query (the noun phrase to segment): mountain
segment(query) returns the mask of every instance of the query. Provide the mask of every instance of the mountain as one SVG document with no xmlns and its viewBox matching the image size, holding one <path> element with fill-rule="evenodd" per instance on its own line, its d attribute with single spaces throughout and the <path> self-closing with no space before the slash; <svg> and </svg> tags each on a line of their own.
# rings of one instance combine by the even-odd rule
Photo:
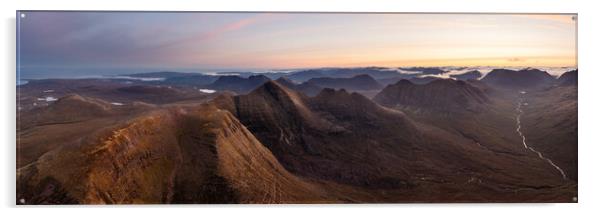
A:
<svg viewBox="0 0 602 216">
<path fill-rule="evenodd" d="M 201 74 L 195 73 L 173 72 L 167 71 L 166 71 L 163 71 L 159 72 L 149 72 L 143 73 L 127 74 L 121 75 L 124 76 L 131 77 L 150 78 L 169 78 L 182 77 L 186 77 L 199 75 Z"/>
<path fill-rule="evenodd" d="M 197 87 L 210 84 L 219 78 L 216 76 L 208 75 L 197 73 L 168 72 L 150 72 L 148 73 L 144 73 L 128 74 L 120 76 L 122 77 L 147 78 L 161 78 L 161 80 L 147 80 L 141 81 L 133 80 L 129 80 L 130 82 L 150 84 L 157 85 L 174 85 L 189 86 L 193 86 Z"/>
<path fill-rule="evenodd" d="M 198 89 L 185 86 L 154 85 L 148 84 L 140 85 L 136 84 L 128 85 L 114 89 L 100 89 L 100 91 L 96 91 L 86 95 L 88 96 L 101 98 L 106 100 L 115 101 L 121 103 L 129 103 L 137 101 L 154 104 L 163 104 L 172 103 L 178 101 L 203 101 L 207 98 L 211 98 L 211 96 L 198 91 Z"/>
<path fill-rule="evenodd" d="M 246 78 L 235 76 L 220 76 L 216 81 L 211 84 L 206 86 L 206 88 L 217 90 L 226 90 L 233 91 L 239 93 L 247 93 L 252 90 L 256 88 L 266 82 L 270 80 L 269 78 L 263 75 L 256 75 Z"/>
<path fill-rule="evenodd" d="M 396 200 L 416 199 L 417 194 L 423 194 L 436 184 L 454 191 L 464 191 L 464 196 L 469 200 L 479 197 L 486 199 L 491 195 L 487 190 L 465 182 L 470 180 L 460 176 L 469 175 L 476 175 L 484 181 L 500 182 L 511 181 L 523 185 L 532 185 L 536 187 L 557 187 L 559 179 L 553 178 L 556 174 L 548 169 L 547 164 L 534 157 L 515 156 L 497 153 L 475 144 L 472 139 L 420 122 L 416 122 L 402 112 L 384 107 L 357 93 L 349 93 L 344 90 L 324 89 L 316 97 L 307 97 L 283 86 L 271 80 L 247 95 L 227 96 L 216 98 L 212 103 L 234 114 L 257 139 L 269 149 L 283 166 L 293 174 L 318 182 L 325 181 L 352 187 L 354 192 L 344 190 L 346 194 L 354 194 L 364 190 L 407 191 L 400 196 L 394 196 Z M 538 168 L 520 166 L 524 163 L 529 163 Z M 513 150 L 519 151 L 523 148 L 517 145 Z M 522 197 L 531 197 L 527 193 L 522 193 Z M 356 198 L 364 201 L 365 196 Z M 448 192 L 436 191 L 443 194 Z"/>
<path fill-rule="evenodd" d="M 96 119 L 112 115 L 122 114 L 126 109 L 144 109 L 144 105 L 130 105 L 123 107 L 114 105 L 100 99 L 85 97 L 75 94 L 70 94 L 57 100 L 47 106 L 39 107 L 29 110 L 23 112 L 23 117 L 19 118 L 18 125 L 19 128 L 29 128 L 38 125 L 51 125 L 81 122 L 92 119 Z"/>
<path fill-rule="evenodd" d="M 354 76 L 365 74 L 369 75 L 375 79 L 407 78 L 409 76 L 416 76 L 414 75 L 402 74 L 397 71 L 386 68 L 378 67 L 363 67 L 359 68 L 326 68 L 312 69 L 297 71 L 285 76 L 287 78 L 297 82 L 304 82 L 314 78 L 328 77 L 333 78 L 350 78 Z"/>
<path fill-rule="evenodd" d="M 542 149 L 548 157 L 555 161 L 566 170 L 570 179 L 576 179 L 575 172 L 576 163 L 570 163 L 576 161 L 576 134 L 576 100 L 571 99 L 570 94 L 564 95 L 557 92 L 539 96 L 536 90 L 522 95 L 534 95 L 529 101 L 522 118 L 518 121 L 517 103 L 523 103 L 515 92 L 512 97 L 488 89 L 476 80 L 469 81 L 439 80 L 423 85 L 415 85 L 405 79 L 396 84 L 387 87 L 373 99 L 382 105 L 402 111 L 416 122 L 436 127 L 456 136 L 463 137 L 473 141 L 472 145 L 492 153 L 516 160 L 526 159 L 530 165 L 538 164 L 536 168 L 541 174 L 545 173 L 557 181 L 565 181 L 557 170 L 538 155 L 524 147 L 522 142 L 526 142 L 538 149 Z M 516 131 L 520 129 L 526 138 L 521 140 Z M 539 105 L 535 109 L 531 103 L 536 101 Z M 560 102 L 559 98 L 564 98 L 565 102 Z M 516 128 L 520 121 L 524 123 Z"/>
<path fill-rule="evenodd" d="M 193 86 L 197 87 L 207 85 L 212 83 L 216 81 L 218 78 L 217 76 L 194 74 L 195 75 L 183 76 L 179 76 L 166 78 L 161 84 L 170 85 L 176 85 Z"/>
<path fill-rule="evenodd" d="M 97 98 L 84 97 L 75 94 L 71 94 L 61 98 L 47 106 L 37 107 L 30 110 L 21 111 L 17 119 L 17 128 L 19 139 L 17 163 L 17 168 L 30 163 L 48 151 L 55 150 L 59 146 L 65 143 L 73 142 L 82 136 L 100 128 L 106 127 L 111 124 L 154 108 L 153 105 L 141 103 L 134 103 L 118 106 Z"/>
<path fill-rule="evenodd" d="M 164 104 L 176 102 L 201 102 L 213 97 L 213 95 L 200 92 L 198 88 L 188 86 L 176 85 L 166 85 L 166 83 L 159 82 L 155 84 L 146 81 L 134 82 L 128 80 L 99 78 L 101 79 L 58 79 L 36 80 L 17 88 L 18 110 L 25 111 L 46 106 L 56 99 L 74 94 L 87 98 L 100 99 L 108 103 L 127 104 L 139 103 L 158 104 Z"/>
<path fill-rule="evenodd" d="M 366 167 L 379 163 L 378 167 L 386 167 L 386 160 L 381 160 L 376 157 L 366 158 L 357 158 L 358 154 L 367 150 L 372 147 L 365 145 L 364 139 L 357 139 L 362 136 L 376 137 L 380 134 L 396 132 L 396 137 L 389 140 L 389 144 L 380 144 L 382 149 L 386 146 L 397 146 L 397 151 L 410 148 L 410 139 L 418 135 L 409 120 L 405 119 L 403 114 L 380 107 L 359 94 L 349 94 L 343 90 L 337 91 L 330 89 L 323 90 L 319 95 L 313 98 L 306 97 L 275 82 L 270 81 L 247 95 L 242 95 L 229 98 L 224 98 L 216 103 L 229 110 L 264 144 L 268 147 L 285 167 L 294 173 L 308 177 L 358 185 L 367 184 L 373 187 L 390 187 L 391 182 L 385 181 L 376 172 L 383 172 Z M 358 150 L 354 153 L 349 151 L 352 149 Z"/>
<path fill-rule="evenodd" d="M 488 84 L 496 87 L 507 88 L 530 89 L 539 88 L 548 86 L 554 82 L 554 77 L 544 71 L 537 69 L 530 68 L 526 68 L 518 71 L 506 69 L 494 69 L 483 78 L 480 80 Z"/>
<path fill-rule="evenodd" d="M 472 71 L 464 72 L 466 73 L 450 75 L 451 78 L 454 78 L 458 80 L 464 80 L 475 79 L 473 80 L 479 79 L 482 75 L 481 71 L 473 70 Z"/>
<path fill-rule="evenodd" d="M 425 76 L 418 74 L 405 74 L 399 77 L 380 79 L 376 80 L 384 86 L 394 84 L 398 82 L 403 79 L 409 80 L 413 83 L 418 84 L 425 84 L 441 78 L 432 76 Z"/>
<path fill-rule="evenodd" d="M 174 203 L 289 203 L 336 202 L 336 199 L 328 197 L 319 187 L 291 174 L 283 168 L 272 154 L 230 113 L 210 106 L 202 106 L 194 109 L 177 108 L 155 111 L 147 115 L 137 117 L 128 122 L 97 131 L 72 144 L 65 144 L 58 149 L 45 154 L 33 163 L 18 169 L 17 199 L 22 199 L 29 204 L 80 203 L 85 204 Z"/>
<path fill-rule="evenodd" d="M 169 84 L 164 81 L 132 81 L 125 79 L 39 80 L 17 87 L 17 204 L 84 203 L 88 204 L 125 203 L 350 203 L 451 202 L 571 202 L 577 195 L 577 85 L 559 85 L 555 79 L 545 88 L 516 89 L 472 79 L 466 81 L 436 78 L 418 85 L 409 80 L 400 80 L 380 90 L 369 90 L 379 94 L 372 99 L 362 90 L 324 88 L 315 84 L 281 77 L 274 81 L 259 75 L 250 77 L 218 76 L 211 85 Z M 358 76 L 397 78 L 409 72 L 398 69 L 372 68 L 314 69 L 332 80 L 349 82 Z M 167 73 L 162 75 L 185 80 L 191 76 Z M 564 179 L 550 161 L 567 172 Z M 213 94 L 200 92 L 199 88 L 220 90 Z"/>
<path fill-rule="evenodd" d="M 442 74 L 448 72 L 440 68 L 436 67 L 401 67 L 403 68 L 398 68 L 407 71 L 411 71 L 420 72 L 423 74 L 433 75 L 437 75 Z"/>
<path fill-rule="evenodd" d="M 392 85 L 386 87 L 374 97 L 374 101 L 384 106 L 393 108 L 398 107 L 408 107 L 416 109 L 426 109 L 447 112 L 459 112 L 470 111 L 474 112 L 483 108 L 490 100 L 486 94 L 480 89 L 464 81 L 457 81 L 449 79 L 438 79 L 427 84 L 421 85 L 414 84 L 407 80 L 402 80 Z"/>
<path fill-rule="evenodd" d="M 137 95 L 135 94 L 146 95 L 164 96 L 171 95 L 176 95 L 180 93 L 181 92 L 177 89 L 164 86 L 142 85 L 133 85 L 135 86 L 130 86 L 122 87 L 115 90 L 123 94 L 132 94 Z"/>
<path fill-rule="evenodd" d="M 316 78 L 312 78 L 306 82 L 312 84 L 325 88 L 344 89 L 353 91 L 354 90 L 378 90 L 382 88 L 382 85 L 375 80 L 371 76 L 364 74 L 360 75 L 357 75 L 350 78 L 332 78 L 328 77 Z"/>
<path fill-rule="evenodd" d="M 306 82 L 299 84 L 294 83 L 293 81 L 289 79 L 284 77 L 281 77 L 274 81 L 286 87 L 305 94 L 305 95 L 310 96 L 314 96 L 318 94 L 322 89 L 323 88 L 319 86 L 312 83 Z"/>
<path fill-rule="evenodd" d="M 436 80 L 440 80 L 444 78 L 435 77 L 431 76 L 425 76 L 423 77 L 416 77 L 409 79 L 409 81 L 415 84 L 426 84 L 432 82 Z"/>
<path fill-rule="evenodd" d="M 563 73 L 557 80 L 557 82 L 561 85 L 566 85 L 564 86 L 571 85 L 577 85 L 578 81 L 578 70 L 574 70 Z"/>
<path fill-rule="evenodd" d="M 568 77 L 562 85 L 537 91 L 527 92 L 524 96 L 523 106 L 524 114 L 521 122 L 523 122 L 524 133 L 530 146 L 543 153 L 543 155 L 549 158 L 564 170 L 568 178 L 577 179 L 578 160 L 578 135 L 578 90 L 576 85 L 570 83 L 572 80 Z M 566 72 L 566 76 L 572 76 L 568 73 L 576 74 L 576 72 Z"/>
</svg>

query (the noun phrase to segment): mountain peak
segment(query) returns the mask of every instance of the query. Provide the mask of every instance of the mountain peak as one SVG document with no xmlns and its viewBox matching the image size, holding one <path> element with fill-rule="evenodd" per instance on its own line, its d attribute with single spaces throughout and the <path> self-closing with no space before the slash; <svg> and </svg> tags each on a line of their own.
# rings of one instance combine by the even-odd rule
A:
<svg viewBox="0 0 602 216">
<path fill-rule="evenodd" d="M 355 92 L 349 93 L 345 89 L 341 89 L 337 90 L 329 88 L 325 88 L 315 97 L 311 98 L 311 101 L 314 106 L 321 107 L 334 113 L 341 114 L 341 115 L 348 114 L 349 116 L 356 115 L 363 115 L 363 113 L 375 113 L 382 112 L 387 113 L 391 111 L 377 104 L 373 101 L 367 98 L 363 95 Z"/>
<path fill-rule="evenodd" d="M 330 77 L 312 78 L 306 82 L 309 83 L 326 88 L 342 89 L 353 90 L 374 90 L 381 89 L 382 85 L 369 75 L 365 74 L 361 74 L 352 77 L 346 78 L 334 78 Z"/>
<path fill-rule="evenodd" d="M 467 84 L 464 81 L 451 79 L 436 79 L 426 85 L 449 85 L 447 86 L 456 85 L 462 85 Z"/>
<path fill-rule="evenodd" d="M 438 79 L 429 83 L 420 85 L 415 85 L 408 81 L 401 81 L 395 84 L 386 87 L 374 97 L 374 101 L 384 106 L 392 108 L 402 109 L 406 108 L 434 110 L 449 112 L 459 112 L 469 110 L 477 110 L 480 106 L 489 102 L 488 96 L 480 89 L 464 81 L 458 81 L 451 79 Z"/>
<path fill-rule="evenodd" d="M 70 94 L 60 98 L 53 104 L 49 105 L 50 108 L 57 109 L 58 107 L 70 109 L 76 109 L 84 107 L 88 109 L 98 110 L 97 109 L 105 110 L 109 109 L 110 105 L 108 102 L 98 99 L 86 98 L 77 94 Z"/>
<path fill-rule="evenodd" d="M 400 80 L 394 84 L 392 85 L 416 85 L 410 81 L 406 79 L 402 79 Z"/>
<path fill-rule="evenodd" d="M 473 71 L 464 72 L 466 73 L 456 74 L 450 75 L 451 78 L 454 78 L 458 80 L 476 80 L 480 78 L 481 78 L 482 74 L 480 71 L 476 70 L 471 70 Z"/>
<path fill-rule="evenodd" d="M 245 78 L 238 76 L 220 76 L 216 81 L 206 87 L 210 89 L 224 90 L 228 90 L 233 91 L 239 93 L 247 93 L 256 88 L 260 86 L 266 82 L 271 80 L 269 78 L 263 75 L 255 75 Z"/>
<path fill-rule="evenodd" d="M 253 75 L 249 76 L 249 79 L 252 80 L 270 80 L 267 76 L 263 75 L 259 74 L 261 75 Z"/>
<path fill-rule="evenodd" d="M 286 94 L 287 96 L 290 92 L 290 90 L 286 87 L 273 80 L 269 80 L 261 85 L 250 93 L 251 94 L 262 94 L 266 93 L 271 95 L 280 97 L 280 95 Z"/>
<path fill-rule="evenodd" d="M 351 78 L 362 79 L 369 79 L 369 80 L 373 79 L 370 75 L 366 74 L 358 74 L 360 75 L 356 75 Z"/>
<path fill-rule="evenodd" d="M 281 77 L 276 80 L 275 81 L 279 84 L 284 86 L 288 88 L 304 94 L 308 96 L 314 96 L 318 94 L 322 89 L 322 87 L 316 85 L 311 83 L 306 82 L 299 84 L 298 84 L 293 81 L 289 79 L 284 77 Z"/>
<path fill-rule="evenodd" d="M 557 82 L 561 85 L 566 85 L 564 86 L 573 85 L 577 85 L 578 81 L 578 69 L 570 71 L 563 73 L 559 78 L 558 76 Z"/>
<path fill-rule="evenodd" d="M 60 98 L 57 102 L 74 101 L 83 101 L 87 100 L 83 97 L 77 94 L 69 94 L 65 96 Z"/>
<path fill-rule="evenodd" d="M 295 84 L 292 80 L 283 76 L 284 77 L 280 77 L 274 81 L 281 83 L 279 84 L 288 83 Z"/>
<path fill-rule="evenodd" d="M 338 90 L 331 88 L 324 88 L 318 95 L 317 97 L 330 97 L 339 95 L 340 96 L 345 96 L 349 95 L 345 89 L 338 89 Z"/>
<path fill-rule="evenodd" d="M 544 71 L 538 69 L 530 68 L 526 68 L 518 71 L 506 69 L 494 69 L 483 78 L 482 81 L 490 85 L 503 88 L 516 88 L 525 89 L 543 87 L 547 86 L 553 83 L 555 79 L 548 73 Z"/>
<path fill-rule="evenodd" d="M 20 120 L 20 127 L 25 128 L 31 127 L 36 125 L 45 124 L 59 123 L 81 121 L 106 116 L 112 113 L 111 105 L 105 101 L 98 99 L 88 98 L 75 94 L 71 94 L 61 98 L 45 107 L 42 107 L 28 111 L 30 114 Z"/>
</svg>

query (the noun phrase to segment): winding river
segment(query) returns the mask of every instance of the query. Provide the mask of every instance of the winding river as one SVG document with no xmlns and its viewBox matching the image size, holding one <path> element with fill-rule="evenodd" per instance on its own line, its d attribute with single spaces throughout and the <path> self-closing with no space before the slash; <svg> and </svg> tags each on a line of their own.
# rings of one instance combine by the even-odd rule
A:
<svg viewBox="0 0 602 216">
<path fill-rule="evenodd" d="M 540 158 L 548 163 L 552 166 L 562 175 L 563 179 L 567 179 L 565 172 L 551 160 L 548 158 L 544 157 L 542 153 L 527 145 L 526 138 L 522 132 L 521 131 L 521 116 L 523 112 L 522 107 L 524 105 L 528 105 L 524 103 L 524 98 L 522 95 L 526 94 L 526 92 L 522 91 L 520 96 L 518 100 L 517 109 L 516 107 L 517 115 L 516 120 L 517 124 L 517 128 L 516 130 L 522 139 L 522 145 L 523 143 L 525 149 L 529 150 L 537 154 Z"/>
</svg>

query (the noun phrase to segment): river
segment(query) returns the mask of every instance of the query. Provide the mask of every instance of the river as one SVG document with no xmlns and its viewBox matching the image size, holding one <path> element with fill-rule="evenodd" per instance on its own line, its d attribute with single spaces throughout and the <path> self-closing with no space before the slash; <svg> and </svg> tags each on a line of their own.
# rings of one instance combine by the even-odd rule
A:
<svg viewBox="0 0 602 216">
<path fill-rule="evenodd" d="M 516 111 L 517 111 L 517 115 L 516 120 L 517 128 L 516 130 L 519 135 L 522 139 L 522 143 L 524 146 L 524 148 L 532 152 L 536 153 L 539 157 L 541 159 L 545 161 L 555 168 L 562 176 L 565 181 L 567 178 L 565 172 L 550 159 L 545 157 L 542 153 L 536 150 L 532 147 L 527 144 L 525 135 L 522 133 L 521 128 L 521 116 L 523 112 L 522 107 L 523 105 L 527 105 L 525 102 L 525 98 L 522 96 L 528 93 L 524 91 L 520 91 L 521 94 L 518 100 Z"/>
</svg>

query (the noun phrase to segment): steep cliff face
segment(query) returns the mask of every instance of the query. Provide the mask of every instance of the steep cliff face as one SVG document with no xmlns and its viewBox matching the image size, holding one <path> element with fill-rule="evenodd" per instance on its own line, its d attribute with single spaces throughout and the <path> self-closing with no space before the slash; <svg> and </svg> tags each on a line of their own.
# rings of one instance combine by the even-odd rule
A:
<svg viewBox="0 0 602 216">
<path fill-rule="evenodd" d="M 270 81 L 246 95 L 233 97 L 222 97 L 214 102 L 232 112 L 246 126 L 268 147 L 273 151 L 284 150 L 296 154 L 302 154 L 310 147 L 305 145 L 304 139 L 301 135 L 306 133 L 306 131 L 312 129 L 316 130 L 329 131 L 333 129 L 332 123 L 324 119 L 318 117 L 315 113 L 311 111 L 306 102 L 308 98 L 279 84 L 274 81 Z"/>
<path fill-rule="evenodd" d="M 231 114 L 225 111 L 220 111 L 224 117 L 221 122 L 220 132 L 218 132 L 216 141 L 217 153 L 220 163 L 218 167 L 220 171 L 220 175 L 227 179 L 232 188 L 237 192 L 239 201 L 245 203 L 286 203 L 303 202 L 307 203 L 318 202 L 335 201 L 322 193 L 319 187 L 306 182 L 286 171 L 268 149 L 262 144 Z"/>
<path fill-rule="evenodd" d="M 36 161 L 18 170 L 18 184 L 17 198 L 25 203 L 229 203 L 259 203 L 313 202 L 329 200 L 317 187 L 288 173 L 268 150 L 229 112 L 210 106 L 203 106 L 194 110 L 179 108 L 155 111 L 124 124 L 112 127 L 83 138 L 77 143 L 67 145 L 45 154 Z"/>
</svg>

